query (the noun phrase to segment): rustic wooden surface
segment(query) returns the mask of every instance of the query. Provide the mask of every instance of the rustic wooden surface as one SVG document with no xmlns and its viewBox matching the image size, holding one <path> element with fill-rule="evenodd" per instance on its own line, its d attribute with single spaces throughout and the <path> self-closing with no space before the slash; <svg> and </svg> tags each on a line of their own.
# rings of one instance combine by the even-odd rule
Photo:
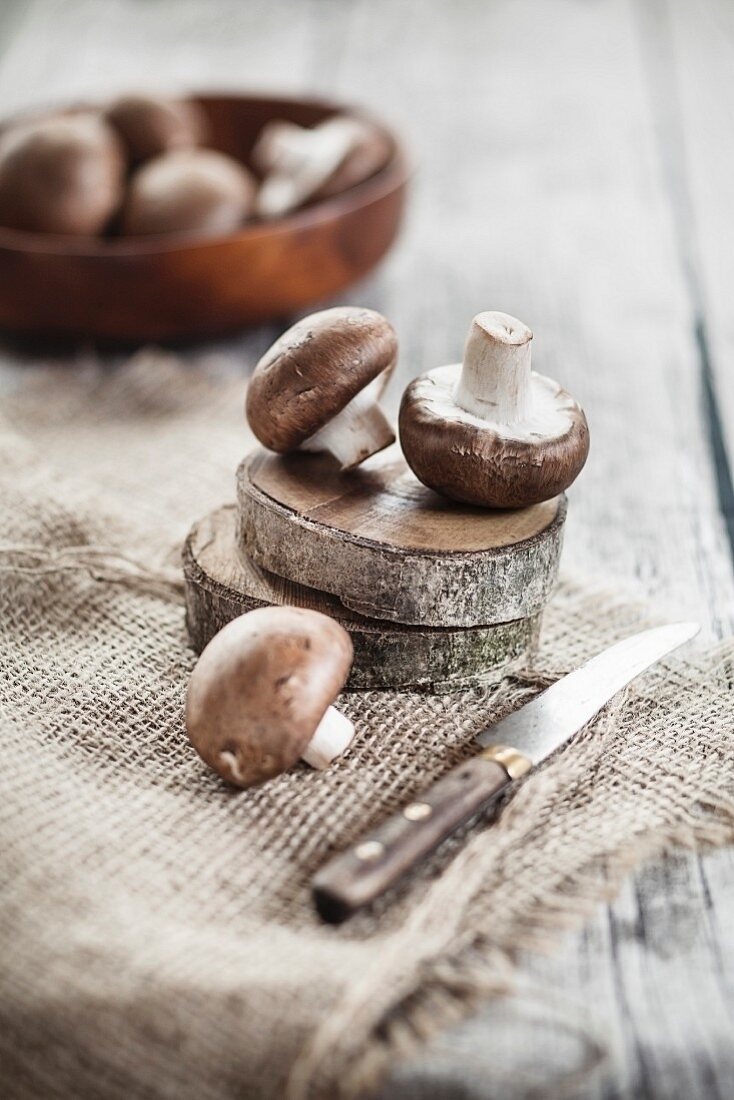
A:
<svg viewBox="0 0 734 1100">
<path fill-rule="evenodd" d="M 537 646 L 541 614 L 493 626 L 453 629 L 407 626 L 368 619 L 344 607 L 337 598 L 266 572 L 236 550 L 236 509 L 226 505 L 194 524 L 183 549 L 183 564 L 186 592 L 186 622 L 193 647 L 200 652 L 216 633 L 233 618 L 255 608 L 272 604 L 312 608 L 336 619 L 350 632 L 354 646 L 354 660 L 346 688 L 352 690 L 408 687 L 442 693 L 497 679 L 499 668 L 503 672 L 531 662 Z"/>
<path fill-rule="evenodd" d="M 237 471 L 238 541 L 247 555 L 265 569 L 336 595 L 347 607 L 369 617 L 422 626 L 467 627 L 511 622 L 542 611 L 556 582 L 566 511 L 564 496 L 525 509 L 499 512 L 469 507 L 443 499 L 417 482 L 396 445 L 373 456 L 356 469 L 345 472 L 329 456 L 299 453 L 281 457 L 259 449 L 246 456 Z"/>
<path fill-rule="evenodd" d="M 591 459 L 571 494 L 564 566 L 630 582 L 679 616 L 701 617 L 709 637 L 731 632 L 734 621 L 734 496 L 727 452 L 734 452 L 734 312 L 731 294 L 734 241 L 731 176 L 734 159 L 734 6 L 727 0 L 342 0 L 154 0 L 6 0 L 0 7 L 0 96 L 4 111 L 55 97 L 122 89 L 138 83 L 304 90 L 361 99 L 405 131 L 418 170 L 407 228 L 398 251 L 352 300 L 385 311 L 402 335 L 401 368 L 387 395 L 393 407 L 408 376 L 459 358 L 467 322 L 481 308 L 503 309 L 528 321 L 535 331 L 534 362 L 572 391 L 587 409 L 592 433 Z M 548 958 L 528 958 L 523 988 L 514 998 L 493 1002 L 462 1026 L 438 1038 L 384 1087 L 382 1100 L 524 1098 L 569 1095 L 599 1100 L 728 1098 L 734 1077 L 731 1022 L 734 1011 L 734 855 L 723 850 L 712 855 L 676 854 L 632 875 L 618 898 Z M 253 363 L 277 333 L 273 326 L 219 347 L 234 363 Z M 17 352 L 6 349 L 6 377 L 15 371 Z"/>
</svg>

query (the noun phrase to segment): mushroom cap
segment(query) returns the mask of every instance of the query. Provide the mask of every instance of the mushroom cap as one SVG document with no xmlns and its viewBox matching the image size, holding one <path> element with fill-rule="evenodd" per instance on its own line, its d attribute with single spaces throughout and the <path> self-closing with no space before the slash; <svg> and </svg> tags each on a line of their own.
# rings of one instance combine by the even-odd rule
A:
<svg viewBox="0 0 734 1100">
<path fill-rule="evenodd" d="M 172 149 L 189 148 L 199 145 L 206 131 L 206 125 L 203 113 L 194 103 L 184 100 L 163 98 L 146 94 L 130 94 L 119 97 L 106 109 L 105 116 L 120 135 L 127 149 L 131 162 L 135 165 Z"/>
<path fill-rule="evenodd" d="M 459 502 L 493 508 L 521 508 L 550 499 L 569 487 L 583 467 L 589 451 L 589 433 L 585 414 L 575 400 L 553 380 L 532 371 L 531 376 L 531 412 L 521 421 L 510 424 L 494 423 L 478 417 L 456 405 L 454 397 L 461 374 L 461 363 L 435 369 L 414 379 L 403 395 L 399 416 L 400 442 L 407 461 L 419 481 L 443 495 Z"/>
<path fill-rule="evenodd" d="M 293 766 L 307 746 L 321 720 L 346 681 L 354 653 L 350 637 L 343 627 L 319 611 L 283 606 L 254 609 L 229 623 L 208 643 L 191 675 L 186 702 L 186 726 L 190 741 L 203 760 L 228 782 L 243 787 L 257 785 Z"/>
<path fill-rule="evenodd" d="M 270 450 L 285 453 L 295 449 L 332 419 L 362 390 L 375 379 L 381 378 L 381 389 L 386 383 L 397 359 L 397 337 L 391 325 L 381 314 L 369 309 L 353 307 L 336 307 L 315 313 L 297 322 L 278 339 L 258 362 L 249 384 L 246 402 L 246 414 L 249 425 L 260 442 Z"/>
<path fill-rule="evenodd" d="M 177 233 L 198 234 L 217 234 L 230 232 L 239 227 L 251 212 L 256 188 L 253 177 L 243 165 L 222 153 L 199 149 L 179 149 L 157 156 L 140 167 L 130 181 L 122 218 L 121 232 L 126 235 L 144 235 Z"/>
<path fill-rule="evenodd" d="M 14 229 L 51 234 L 88 236 L 100 233 L 122 199 L 124 160 L 122 145 L 115 131 L 96 113 L 82 111 L 22 123 L 8 130 L 0 141 L 0 224 Z"/>
</svg>

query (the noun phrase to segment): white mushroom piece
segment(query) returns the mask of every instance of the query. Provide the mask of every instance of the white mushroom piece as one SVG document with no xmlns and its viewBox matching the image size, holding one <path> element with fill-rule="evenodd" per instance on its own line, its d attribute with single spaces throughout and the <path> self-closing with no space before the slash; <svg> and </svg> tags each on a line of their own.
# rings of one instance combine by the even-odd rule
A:
<svg viewBox="0 0 734 1100">
<path fill-rule="evenodd" d="M 345 115 L 337 115 L 312 128 L 303 127 L 283 120 L 273 120 L 263 127 L 252 153 L 252 164 L 264 176 L 256 201 L 256 213 L 264 219 L 281 216 L 312 200 L 338 194 L 368 178 L 386 163 L 389 155 L 388 139 L 376 126 L 361 118 Z"/>
<path fill-rule="evenodd" d="M 347 680 L 353 654 L 351 639 L 342 626 L 327 616 L 309 609 L 281 606 L 255 609 L 230 622 L 208 643 L 191 675 L 186 700 L 186 726 L 189 739 L 201 758 L 225 780 L 239 787 L 255 786 L 291 768 L 301 758 L 315 768 L 323 769 L 350 744 L 354 733 L 352 722 L 331 705 Z"/>
<path fill-rule="evenodd" d="M 564 491 L 578 477 L 589 451 L 589 430 L 582 408 L 556 381 L 531 371 L 531 329 L 508 314 L 487 311 L 474 317 L 465 346 L 463 363 L 440 367 L 418 377 L 407 387 L 402 400 L 399 418 L 400 442 L 409 465 L 419 480 L 445 497 L 461 502 L 492 508 L 520 508 L 547 500 Z"/>
<path fill-rule="evenodd" d="M 394 442 L 395 435 L 378 402 L 397 359 L 397 336 L 388 321 L 374 310 L 352 307 L 338 307 L 311 314 L 288 329 L 259 360 L 249 384 L 246 402 L 246 416 L 253 433 L 266 448 L 282 454 L 298 449 L 331 452 L 344 469 L 352 467 Z"/>
</svg>

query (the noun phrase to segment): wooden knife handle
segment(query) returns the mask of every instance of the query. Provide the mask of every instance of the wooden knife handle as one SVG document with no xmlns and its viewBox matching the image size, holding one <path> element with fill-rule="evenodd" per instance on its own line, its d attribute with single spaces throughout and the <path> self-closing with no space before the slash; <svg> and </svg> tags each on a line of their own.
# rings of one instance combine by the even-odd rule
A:
<svg viewBox="0 0 734 1100">
<path fill-rule="evenodd" d="M 388 819 L 355 845 L 338 855 L 318 871 L 311 884 L 317 912 L 329 923 L 340 923 L 361 907 L 373 901 L 452 833 L 484 807 L 488 807 L 511 781 L 511 776 L 502 764 L 484 755 L 479 755 L 453 769 L 426 792 Z"/>
</svg>

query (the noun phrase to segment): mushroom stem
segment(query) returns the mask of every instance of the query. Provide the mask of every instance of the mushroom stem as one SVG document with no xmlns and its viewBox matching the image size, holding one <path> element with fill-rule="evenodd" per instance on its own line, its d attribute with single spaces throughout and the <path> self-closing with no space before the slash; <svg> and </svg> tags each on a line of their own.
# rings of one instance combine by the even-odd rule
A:
<svg viewBox="0 0 734 1100">
<path fill-rule="evenodd" d="M 354 725 L 349 719 L 333 706 L 329 706 L 308 745 L 301 755 L 303 760 L 314 768 L 321 770 L 327 768 L 333 759 L 346 750 L 354 735 Z"/>
<path fill-rule="evenodd" d="M 373 454 L 392 444 L 395 440 L 395 435 L 389 422 L 376 400 L 376 395 L 381 387 L 381 379 L 377 378 L 355 396 L 336 416 L 301 444 L 301 449 L 309 451 L 329 451 L 339 462 L 343 470 L 357 465 Z"/>
<path fill-rule="evenodd" d="M 486 311 L 477 315 L 473 320 L 465 345 L 462 371 L 455 395 L 456 403 L 466 411 L 483 420 L 506 424 L 516 423 L 526 418 L 530 410 L 531 400 L 531 348 L 532 332 L 527 326 L 509 315 L 499 312 Z"/>
<path fill-rule="evenodd" d="M 274 122 L 264 129 L 253 155 L 257 161 L 268 169 L 257 198 L 256 211 L 263 218 L 278 217 L 297 207 L 315 192 L 338 168 L 355 146 L 361 133 L 360 125 L 355 119 L 336 117 L 310 130 L 285 122 Z"/>
</svg>

